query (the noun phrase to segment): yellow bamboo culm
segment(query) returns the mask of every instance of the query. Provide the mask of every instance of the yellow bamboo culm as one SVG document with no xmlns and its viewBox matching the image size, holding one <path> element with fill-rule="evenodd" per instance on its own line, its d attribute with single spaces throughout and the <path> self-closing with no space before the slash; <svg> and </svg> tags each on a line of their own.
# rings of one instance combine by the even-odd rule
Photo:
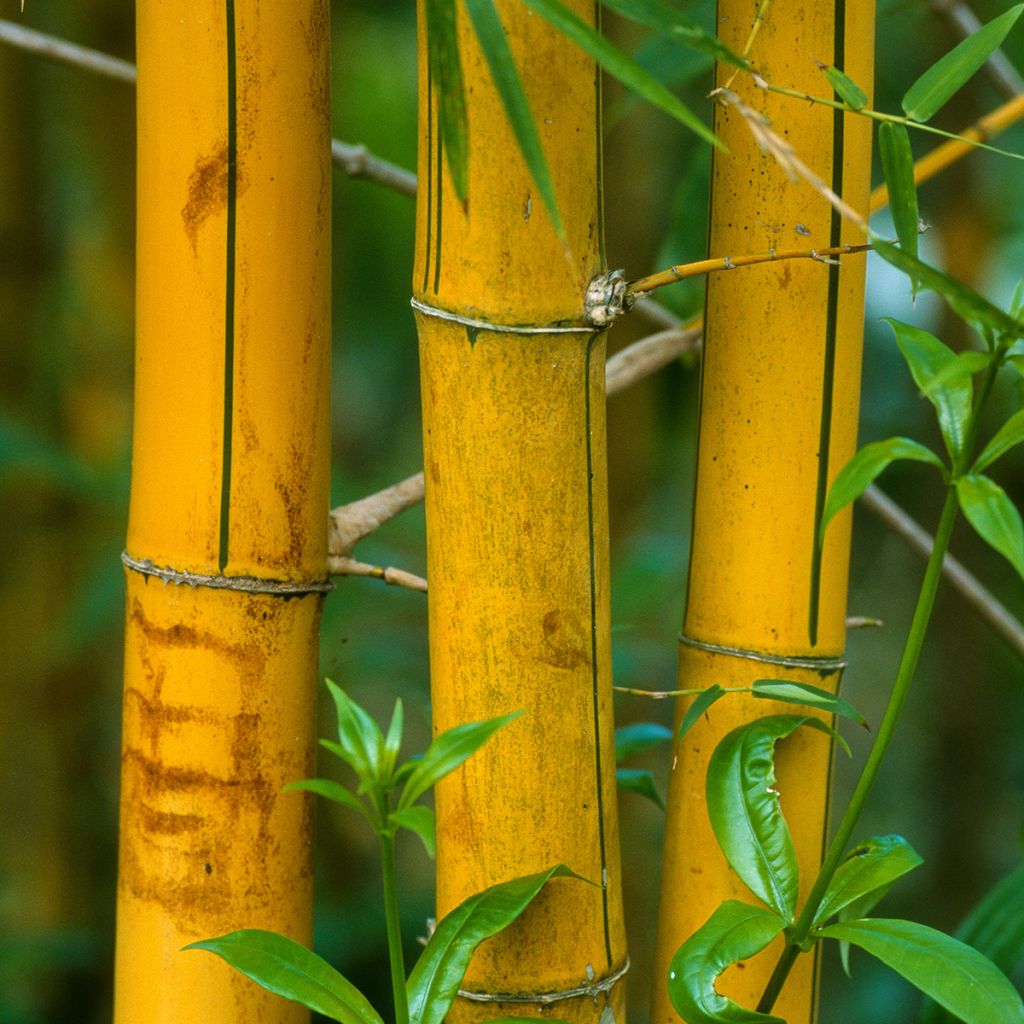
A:
<svg viewBox="0 0 1024 1024">
<path fill-rule="evenodd" d="M 138 249 L 136 398 L 131 502 L 126 555 L 127 611 L 115 1014 L 118 1024 L 302 1022 L 307 1012 L 266 992 L 207 952 L 180 952 L 185 943 L 245 927 L 268 927 L 309 943 L 312 917 L 311 810 L 306 796 L 280 792 L 286 782 L 311 775 L 319 616 L 325 585 L 329 458 L 329 26 L 326 0 L 267 5 L 248 0 L 171 5 L 144 0 L 138 3 Z"/>
<path fill-rule="evenodd" d="M 431 681 L 435 731 L 518 709 L 527 711 L 436 789 L 438 915 L 489 885 L 563 862 L 597 885 L 569 879 L 553 881 L 517 924 L 480 948 L 448 1019 L 455 1023 L 543 1013 L 571 1021 L 624 1020 L 625 945 L 621 903 L 611 701 L 605 442 L 604 338 L 583 317 L 583 299 L 588 282 L 601 268 L 598 125 L 599 86 L 595 63 L 519 2 L 498 5 L 546 152 L 566 229 L 565 245 L 558 238 L 521 158 L 471 27 L 459 5 L 460 50 L 467 84 L 470 133 L 468 207 L 453 192 L 439 138 L 436 92 L 428 78 L 425 31 L 421 17 L 420 183 L 414 292 L 420 339 L 428 550 Z M 591 0 L 572 0 L 570 6 L 583 18 L 595 17 Z"/>
<path fill-rule="evenodd" d="M 864 258 L 853 254 L 835 265 L 803 260 L 739 269 L 709 277 L 697 476 L 687 603 L 679 660 L 679 688 L 746 686 L 762 677 L 836 686 L 843 656 L 850 521 L 847 515 L 831 526 L 822 556 L 816 554 L 815 537 L 828 483 L 855 451 L 863 312 Z M 683 741 L 670 784 L 652 1020 L 659 1024 L 679 1021 L 667 994 L 668 964 L 680 945 L 728 898 L 757 902 L 726 864 L 711 831 L 704 798 L 708 759 L 723 735 L 755 717 L 801 709 L 731 696 L 717 703 Z M 736 109 L 718 108 L 715 129 L 731 152 L 713 154 L 710 253 L 735 253 L 864 243 L 863 233 L 842 220 L 810 185 L 795 182 L 757 145 Z M 816 61 L 837 65 L 864 88 L 872 82 L 874 0 L 841 0 L 833 5 L 806 0 L 773 0 L 750 56 L 765 79 L 812 93 L 823 87 Z M 763 112 L 809 166 L 854 208 L 866 213 L 869 189 L 871 126 L 866 120 L 767 94 L 742 74 L 731 85 L 749 105 Z M 782 805 L 797 848 L 802 895 L 806 895 L 820 861 L 826 826 L 831 753 L 826 736 L 804 729 L 779 746 L 777 761 Z M 723 974 L 718 990 L 751 1009 L 757 1004 L 781 949 L 779 944 Z M 803 957 L 773 1011 L 792 1024 L 808 1024 L 815 1016 L 817 972 L 811 957 Z M 741 48 L 759 6 L 749 0 L 719 0 L 718 25 L 725 43 Z"/>
</svg>

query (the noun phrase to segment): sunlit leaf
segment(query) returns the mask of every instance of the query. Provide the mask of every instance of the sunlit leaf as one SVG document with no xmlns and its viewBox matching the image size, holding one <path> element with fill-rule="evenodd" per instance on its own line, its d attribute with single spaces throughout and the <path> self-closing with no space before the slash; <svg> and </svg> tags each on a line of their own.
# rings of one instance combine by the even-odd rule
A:
<svg viewBox="0 0 1024 1024">
<path fill-rule="evenodd" d="M 615 730 L 615 761 L 619 764 L 640 753 L 669 741 L 672 737 L 672 730 L 658 723 L 648 722 L 639 722 L 620 727 Z"/>
<path fill-rule="evenodd" d="M 277 933 L 259 930 L 243 930 L 184 946 L 184 950 L 207 950 L 221 957 L 237 970 L 268 990 L 309 1008 L 343 1024 L 383 1024 L 381 1018 L 359 991 L 330 965 L 300 944 Z"/>
<path fill-rule="evenodd" d="M 725 695 L 727 691 L 717 684 L 713 684 L 704 690 L 701 694 L 697 695 L 689 706 L 680 723 L 676 736 L 676 743 L 679 744 L 687 733 L 715 702 Z"/>
<path fill-rule="evenodd" d="M 889 206 L 902 251 L 916 257 L 918 253 L 919 217 L 916 187 L 914 179 L 914 161 L 907 129 L 901 124 L 882 122 L 878 128 L 879 151 L 888 193 Z"/>
<path fill-rule="evenodd" d="M 1024 1024 L 1024 1006 L 1019 995 L 1004 975 L 990 961 L 975 950 L 945 934 L 915 922 L 887 919 L 865 919 L 826 926 L 819 934 L 852 943 L 876 957 L 967 1024 Z"/>
<path fill-rule="evenodd" d="M 393 774 L 402 739 L 404 721 L 403 704 L 401 698 L 397 698 L 394 707 L 392 716 L 384 742 L 383 773 L 383 779 L 390 779 Z"/>
<path fill-rule="evenodd" d="M 684 942 L 671 961 L 668 984 L 670 1000 L 677 1013 L 689 1024 L 786 1024 L 781 1018 L 749 1010 L 717 992 L 714 981 L 729 966 L 747 959 L 764 949 L 784 928 L 784 922 L 770 911 L 732 900 L 723 903 L 706 923 Z"/>
<path fill-rule="evenodd" d="M 980 474 L 970 474 L 956 480 L 956 485 L 960 506 L 965 516 L 980 536 L 1011 563 L 1024 580 L 1024 524 L 1019 511 L 1002 488 L 988 477 Z"/>
<path fill-rule="evenodd" d="M 465 203 L 468 198 L 468 119 L 455 16 L 455 0 L 425 0 L 429 67 L 431 80 L 438 97 L 438 118 L 441 136 L 453 185 L 460 200 Z"/>
<path fill-rule="evenodd" d="M 902 108 L 908 117 L 919 122 L 926 122 L 982 67 L 989 57 L 1002 43 L 1024 9 L 1024 4 L 1018 4 L 989 22 L 960 43 L 919 77 L 905 94 L 901 102 Z"/>
<path fill-rule="evenodd" d="M 565 234 L 547 162 L 533 116 L 499 16 L 492 0 L 465 0 L 466 7 L 524 161 L 536 186 L 558 236 L 563 239 Z"/>
<path fill-rule="evenodd" d="M 868 97 L 860 87 L 840 69 L 834 66 L 823 67 L 824 75 L 842 101 L 855 110 L 860 110 L 868 104 Z"/>
<path fill-rule="evenodd" d="M 648 770 L 639 769 L 617 768 L 616 773 L 616 783 L 620 790 L 642 796 L 649 800 L 664 811 L 665 807 L 664 801 L 656 785 L 652 772 Z"/>
<path fill-rule="evenodd" d="M 287 784 L 282 788 L 286 791 L 308 791 L 316 794 L 340 805 L 356 811 L 370 822 L 372 826 L 376 829 L 380 823 L 376 814 L 354 794 L 344 786 L 332 780 L 320 779 L 308 779 L 295 781 Z"/>
<path fill-rule="evenodd" d="M 596 30 L 557 0 L 522 0 L 596 60 L 604 69 L 642 97 L 688 127 L 704 140 L 720 148 L 724 148 L 706 125 L 673 94 L 629 57 L 616 48 Z"/>
<path fill-rule="evenodd" d="M 429 807 L 422 805 L 404 807 L 389 813 L 389 821 L 395 825 L 413 831 L 421 840 L 428 856 L 433 859 L 435 855 L 435 814 Z"/>
<path fill-rule="evenodd" d="M 337 712 L 338 746 L 323 744 L 349 764 L 363 783 L 380 778 L 384 739 L 380 729 L 370 716 L 329 678 L 326 684 L 334 700 Z"/>
<path fill-rule="evenodd" d="M 832 692 L 805 683 L 782 680 L 762 679 L 752 683 L 753 697 L 818 708 L 851 719 L 867 729 L 867 721 L 851 704 Z"/>
<path fill-rule="evenodd" d="M 1015 446 L 1024 442 L 1024 408 L 1009 418 L 984 448 L 972 467 L 972 473 L 978 473 Z"/>
</svg>

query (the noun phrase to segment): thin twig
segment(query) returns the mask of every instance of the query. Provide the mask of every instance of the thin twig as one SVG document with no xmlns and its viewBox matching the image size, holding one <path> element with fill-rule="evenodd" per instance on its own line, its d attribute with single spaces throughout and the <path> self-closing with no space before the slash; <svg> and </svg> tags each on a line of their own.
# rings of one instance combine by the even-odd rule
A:
<svg viewBox="0 0 1024 1024">
<path fill-rule="evenodd" d="M 766 18 L 772 0 L 762 0 L 755 17 L 754 23 L 749 34 L 741 55 L 748 62 L 755 40 Z M 740 68 L 735 68 L 728 79 L 724 84 L 724 88 L 729 89 L 740 72 Z"/>
<path fill-rule="evenodd" d="M 5 20 L 0 19 L 0 42 L 71 67 L 129 84 L 135 84 L 137 79 L 136 67 L 132 63 Z M 371 180 L 408 195 L 416 195 L 416 178 L 413 173 L 372 154 L 363 146 L 332 139 L 331 152 L 333 162 L 351 177 Z"/>
<path fill-rule="evenodd" d="M 931 8 L 946 20 L 956 35 L 965 38 L 973 34 L 982 27 L 982 23 L 969 5 L 959 0 L 930 0 Z M 1024 91 L 1024 80 L 1002 50 L 997 48 L 988 58 L 985 65 L 986 71 L 993 82 L 1007 97 L 1012 98 Z"/>
</svg>

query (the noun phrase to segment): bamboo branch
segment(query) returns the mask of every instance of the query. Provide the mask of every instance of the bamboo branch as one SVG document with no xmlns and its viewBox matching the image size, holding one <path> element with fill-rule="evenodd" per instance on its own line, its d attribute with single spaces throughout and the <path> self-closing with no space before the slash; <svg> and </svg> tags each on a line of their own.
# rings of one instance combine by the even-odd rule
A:
<svg viewBox="0 0 1024 1024">
<path fill-rule="evenodd" d="M 136 66 L 130 62 L 90 49 L 0 18 L 0 42 L 58 63 L 128 84 L 135 84 L 137 79 Z M 416 178 L 413 173 L 373 155 L 362 145 L 355 145 L 338 140 L 331 140 L 332 162 L 351 177 L 371 180 L 408 195 L 416 195 Z"/>
</svg>

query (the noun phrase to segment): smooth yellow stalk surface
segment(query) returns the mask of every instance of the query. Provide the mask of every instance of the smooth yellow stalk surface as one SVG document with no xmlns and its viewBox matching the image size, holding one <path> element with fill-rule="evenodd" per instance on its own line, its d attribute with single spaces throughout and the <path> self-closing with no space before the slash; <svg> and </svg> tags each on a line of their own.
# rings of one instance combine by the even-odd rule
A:
<svg viewBox="0 0 1024 1024">
<path fill-rule="evenodd" d="M 833 524 L 819 562 L 814 541 L 827 484 L 855 451 L 863 310 L 864 259 L 853 254 L 836 266 L 804 259 L 739 269 L 709 277 L 693 534 L 684 635 L 679 666 L 679 688 L 748 685 L 758 678 L 783 678 L 834 687 L 838 674 L 823 661 L 819 671 L 772 663 L 771 658 L 833 659 L 843 654 L 850 517 Z M 722 735 L 758 715 L 801 712 L 790 706 L 730 697 L 718 703 L 683 741 L 671 780 L 652 1020 L 659 1023 L 679 1020 L 667 997 L 668 964 L 678 947 L 728 897 L 757 902 L 727 865 L 712 835 L 705 808 L 704 781 L 709 757 Z M 865 242 L 858 228 L 842 223 L 822 196 L 804 182 L 791 182 L 772 157 L 761 152 L 736 108 L 716 110 L 716 129 L 731 153 L 714 153 L 709 252 L 723 254 Z M 757 72 L 771 83 L 820 92 L 825 82 L 814 61 L 838 65 L 862 87 L 872 82 L 873 2 L 862 0 L 825 4 L 802 0 L 773 1 L 751 54 Z M 731 87 L 767 117 L 803 161 L 857 210 L 867 211 L 871 126 L 863 119 L 767 94 L 741 74 Z M 804 731 L 781 745 L 778 757 L 781 801 L 797 847 L 803 893 L 807 891 L 820 859 L 827 814 L 830 748 L 823 735 Z M 779 952 L 776 948 L 724 974 L 719 990 L 753 1009 Z M 792 1024 L 805 1024 L 814 1017 L 816 972 L 809 956 L 794 974 L 775 1010 Z M 758 5 L 745 0 L 719 0 L 719 29 L 728 45 L 742 47 Z"/>
<path fill-rule="evenodd" d="M 307 1013 L 261 990 L 208 952 L 179 952 L 185 943 L 249 926 L 276 929 L 307 943 L 311 935 L 311 820 L 308 799 L 280 788 L 312 773 L 313 713 L 328 504 L 329 193 L 328 14 L 324 0 L 270 6 L 251 0 L 170 5 L 144 0 L 138 4 L 139 121 L 136 405 L 130 518 L 115 1019 L 122 1024 L 301 1021 Z M 295 597 L 271 592 L 279 583 L 294 587 Z M 154 570 L 176 574 L 167 583 Z"/>
<path fill-rule="evenodd" d="M 560 242 L 526 171 L 469 23 L 460 23 L 461 51 L 469 94 L 470 147 L 468 208 L 455 196 L 440 148 L 435 98 L 422 65 L 420 177 L 415 297 L 431 307 L 485 323 L 539 326 L 539 333 L 498 332 L 418 312 L 424 417 L 432 696 L 435 730 L 519 709 L 527 711 L 438 787 L 438 915 L 489 885 L 563 862 L 595 884 L 556 879 L 514 927 L 482 946 L 463 986 L 481 995 L 516 995 L 521 1002 L 459 999 L 448 1019 L 462 1021 L 541 1013 L 540 995 L 579 989 L 614 975 L 625 964 L 611 715 L 605 439 L 604 339 L 583 322 L 583 295 L 589 279 L 601 269 L 597 122 L 598 84 L 594 63 L 520 3 L 499 4 L 551 167 L 568 239 Z M 561 1019 L 596 1022 L 608 1006 L 604 994 L 559 1000 L 544 1011 Z M 614 1019 L 624 1020 L 624 985 L 621 981 L 610 990 Z M 594 17 L 590 0 L 570 4 L 584 18 Z M 583 328 L 564 333 L 543 330 L 554 324 Z"/>
</svg>

